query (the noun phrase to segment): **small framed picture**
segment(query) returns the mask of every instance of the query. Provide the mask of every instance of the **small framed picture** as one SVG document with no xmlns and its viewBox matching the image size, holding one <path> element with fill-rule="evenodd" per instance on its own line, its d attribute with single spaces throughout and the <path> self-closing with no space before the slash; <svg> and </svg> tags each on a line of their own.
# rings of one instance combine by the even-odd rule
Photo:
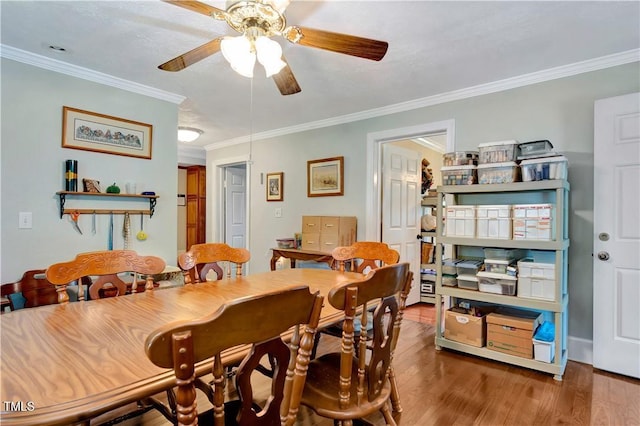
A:
<svg viewBox="0 0 640 426">
<path fill-rule="evenodd" d="M 344 193 L 344 157 L 335 157 L 316 160 L 311 160 L 307 162 L 307 193 L 308 197 L 334 196 L 342 196 Z"/>
<path fill-rule="evenodd" d="M 267 173 L 266 178 L 266 201 L 283 201 L 283 172 L 277 172 L 273 173 Z"/>
<path fill-rule="evenodd" d="M 95 193 L 101 193 L 100 182 L 96 180 L 83 178 L 83 188 L 84 192 Z"/>
</svg>

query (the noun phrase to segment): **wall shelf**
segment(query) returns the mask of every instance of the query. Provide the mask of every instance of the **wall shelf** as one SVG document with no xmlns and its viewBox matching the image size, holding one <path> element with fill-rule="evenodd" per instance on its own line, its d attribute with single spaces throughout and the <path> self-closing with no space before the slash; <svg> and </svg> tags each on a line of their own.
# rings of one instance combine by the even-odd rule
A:
<svg viewBox="0 0 640 426">
<path fill-rule="evenodd" d="M 55 193 L 59 196 L 60 206 L 60 219 L 66 214 L 76 213 L 83 214 L 123 214 L 127 213 L 132 214 L 148 214 L 151 218 L 155 211 L 156 204 L 159 196 L 155 195 L 127 194 L 100 193 L 61 191 Z M 66 209 L 64 208 L 67 197 L 82 197 L 86 198 L 95 197 L 123 198 L 148 200 L 149 204 L 149 210 L 135 209 Z"/>
</svg>

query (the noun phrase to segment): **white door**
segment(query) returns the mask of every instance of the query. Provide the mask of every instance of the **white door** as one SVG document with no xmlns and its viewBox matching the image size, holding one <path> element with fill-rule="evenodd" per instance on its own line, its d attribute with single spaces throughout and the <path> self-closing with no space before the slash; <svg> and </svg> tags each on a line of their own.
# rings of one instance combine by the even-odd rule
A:
<svg viewBox="0 0 640 426">
<path fill-rule="evenodd" d="M 594 285 L 594 320 L 593 359 L 594 367 L 634 377 L 640 378 L 640 157 L 640 92 L 628 95 L 595 101 L 594 134 Z"/>
<path fill-rule="evenodd" d="M 233 247 L 246 248 L 246 168 L 243 164 L 242 166 L 229 166 L 225 167 L 225 234 L 224 242 Z"/>
<path fill-rule="evenodd" d="M 383 151 L 382 170 L 382 241 L 400 253 L 400 262 L 409 262 L 414 275 L 414 281 L 406 304 L 412 304 L 420 301 L 420 242 L 417 238 L 420 233 L 420 221 L 419 210 L 421 194 L 421 153 L 394 146 L 386 142 L 382 147 Z"/>
</svg>

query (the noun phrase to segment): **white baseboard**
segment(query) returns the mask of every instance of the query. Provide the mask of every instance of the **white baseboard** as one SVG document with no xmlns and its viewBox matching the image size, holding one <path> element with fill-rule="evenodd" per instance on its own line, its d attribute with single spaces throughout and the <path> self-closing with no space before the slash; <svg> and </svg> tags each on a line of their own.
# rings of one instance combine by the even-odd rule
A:
<svg viewBox="0 0 640 426">
<path fill-rule="evenodd" d="M 591 340 L 569 336 L 568 337 L 567 343 L 568 349 L 568 359 L 574 361 L 591 365 L 593 365 L 593 341 Z"/>
</svg>

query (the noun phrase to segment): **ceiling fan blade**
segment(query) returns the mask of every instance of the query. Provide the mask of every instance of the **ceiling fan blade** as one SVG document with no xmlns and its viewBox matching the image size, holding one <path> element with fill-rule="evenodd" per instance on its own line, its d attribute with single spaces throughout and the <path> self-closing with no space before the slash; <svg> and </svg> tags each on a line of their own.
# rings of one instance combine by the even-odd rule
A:
<svg viewBox="0 0 640 426">
<path fill-rule="evenodd" d="M 219 17 L 227 13 L 223 10 L 209 5 L 198 1 L 188 0 L 161 0 L 163 1 L 198 13 L 218 19 L 224 19 Z"/>
<path fill-rule="evenodd" d="M 177 57 L 166 62 L 158 66 L 159 69 L 172 72 L 179 71 L 187 67 L 220 51 L 220 43 L 223 37 L 219 37 Z"/>
<path fill-rule="evenodd" d="M 296 80 L 289 65 L 283 56 L 282 59 L 287 65 L 278 73 L 272 76 L 273 79 L 276 84 L 282 95 L 290 95 L 295 94 L 301 92 L 301 89 Z"/>
<path fill-rule="evenodd" d="M 386 54 L 388 47 L 387 42 L 338 33 L 296 26 L 286 28 L 282 33 L 288 41 L 306 46 L 314 47 L 335 52 L 377 61 L 380 61 Z"/>
</svg>

